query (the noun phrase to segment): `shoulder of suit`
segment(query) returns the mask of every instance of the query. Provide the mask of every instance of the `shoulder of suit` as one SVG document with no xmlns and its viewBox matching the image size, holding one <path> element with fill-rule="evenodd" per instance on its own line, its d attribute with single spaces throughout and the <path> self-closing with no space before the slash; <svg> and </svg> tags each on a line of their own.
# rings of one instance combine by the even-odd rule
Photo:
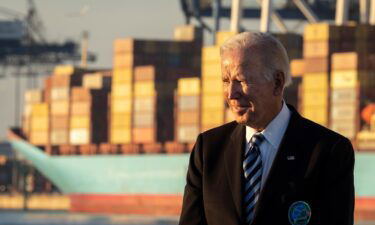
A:
<svg viewBox="0 0 375 225">
<path fill-rule="evenodd" d="M 348 141 L 348 139 L 342 135 L 332 130 L 321 125 L 306 118 L 302 117 L 301 116 L 305 135 L 306 134 L 308 134 L 307 138 L 311 138 L 313 136 L 317 138 L 318 139 L 324 139 L 334 141 L 340 141 L 344 140 Z"/>
</svg>

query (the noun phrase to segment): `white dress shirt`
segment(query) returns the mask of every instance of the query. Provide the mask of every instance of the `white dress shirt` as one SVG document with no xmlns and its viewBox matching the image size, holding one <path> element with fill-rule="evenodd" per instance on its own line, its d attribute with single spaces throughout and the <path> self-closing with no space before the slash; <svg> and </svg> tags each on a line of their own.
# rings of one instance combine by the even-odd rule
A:
<svg viewBox="0 0 375 225">
<path fill-rule="evenodd" d="M 261 132 L 265 138 L 259 147 L 260 147 L 261 156 L 262 162 L 262 177 L 261 188 L 263 188 L 269 173 L 271 167 L 275 157 L 278 151 L 280 144 L 290 120 L 291 112 L 283 100 L 283 105 L 281 110 L 275 118 L 269 123 L 265 129 Z M 246 149 L 250 148 L 249 142 L 253 134 L 257 132 L 256 130 L 246 125 Z"/>
</svg>

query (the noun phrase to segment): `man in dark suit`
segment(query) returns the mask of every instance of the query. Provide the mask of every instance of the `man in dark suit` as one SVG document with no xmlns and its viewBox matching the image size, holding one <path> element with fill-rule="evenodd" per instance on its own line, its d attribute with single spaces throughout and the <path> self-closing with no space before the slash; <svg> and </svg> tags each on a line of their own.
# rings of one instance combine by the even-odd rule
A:
<svg viewBox="0 0 375 225">
<path fill-rule="evenodd" d="M 242 224 L 265 225 L 309 224 L 324 225 L 353 225 L 354 197 L 353 171 L 354 167 L 354 152 L 350 141 L 341 135 L 300 116 L 296 110 L 283 101 L 283 90 L 291 81 L 289 73 L 289 60 L 282 44 L 269 34 L 245 32 L 237 35 L 225 42 L 221 48 L 221 60 L 224 95 L 237 121 L 207 131 L 199 135 L 190 158 L 181 216 L 179 225 L 196 225 L 200 224 L 217 225 L 233 225 Z"/>
</svg>

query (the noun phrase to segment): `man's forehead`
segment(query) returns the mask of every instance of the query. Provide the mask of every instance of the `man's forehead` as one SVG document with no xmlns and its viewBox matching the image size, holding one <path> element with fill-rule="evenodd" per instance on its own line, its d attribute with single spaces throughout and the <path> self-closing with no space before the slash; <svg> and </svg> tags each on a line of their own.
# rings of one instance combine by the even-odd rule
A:
<svg viewBox="0 0 375 225">
<path fill-rule="evenodd" d="M 221 57 L 222 64 L 225 66 L 229 66 L 229 65 L 241 67 L 246 67 L 258 65 L 261 63 L 261 53 L 241 50 L 239 51 L 228 51 L 223 53 Z"/>
</svg>

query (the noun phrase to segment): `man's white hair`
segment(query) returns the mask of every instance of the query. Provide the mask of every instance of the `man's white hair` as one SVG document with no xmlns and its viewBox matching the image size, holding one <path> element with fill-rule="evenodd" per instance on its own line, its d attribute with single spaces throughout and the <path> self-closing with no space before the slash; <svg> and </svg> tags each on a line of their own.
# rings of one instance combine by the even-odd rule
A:
<svg viewBox="0 0 375 225">
<path fill-rule="evenodd" d="M 220 49 L 221 56 L 222 54 L 227 51 L 241 50 L 245 51 L 254 50 L 261 56 L 262 62 L 266 71 L 264 75 L 267 80 L 271 81 L 275 78 L 273 76 L 276 71 L 280 71 L 283 72 L 285 80 L 284 87 L 290 85 L 292 81 L 290 74 L 289 63 L 289 59 L 286 51 L 283 45 L 275 38 L 271 35 L 267 33 L 255 32 L 244 32 L 236 35 L 224 42 Z"/>
</svg>

